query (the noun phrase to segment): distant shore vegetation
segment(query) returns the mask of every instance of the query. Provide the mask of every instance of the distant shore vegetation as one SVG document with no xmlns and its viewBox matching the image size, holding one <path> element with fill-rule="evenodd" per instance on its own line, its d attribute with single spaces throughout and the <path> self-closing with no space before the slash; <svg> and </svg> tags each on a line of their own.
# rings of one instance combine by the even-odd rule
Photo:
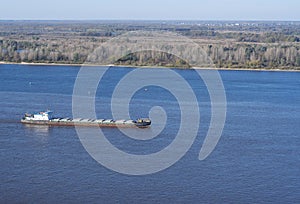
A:
<svg viewBox="0 0 300 204">
<path fill-rule="evenodd" d="M 20 63 L 22 62 L 31 63 L 81 64 L 85 62 L 88 55 L 102 43 L 107 41 L 113 37 L 117 36 L 129 31 L 144 30 L 160 30 L 176 32 L 191 39 L 201 47 L 212 60 L 215 66 L 221 68 L 264 68 L 299 69 L 300 65 L 300 22 L 228 22 L 224 21 L 220 22 L 210 21 L 208 22 L 184 21 L 109 21 L 5 21 L 0 21 L 0 61 Z M 147 51 L 145 52 L 131 53 L 117 60 L 114 64 L 121 65 L 146 66 L 160 66 L 189 68 L 188 63 L 177 57 L 167 53 L 155 53 Z"/>
</svg>

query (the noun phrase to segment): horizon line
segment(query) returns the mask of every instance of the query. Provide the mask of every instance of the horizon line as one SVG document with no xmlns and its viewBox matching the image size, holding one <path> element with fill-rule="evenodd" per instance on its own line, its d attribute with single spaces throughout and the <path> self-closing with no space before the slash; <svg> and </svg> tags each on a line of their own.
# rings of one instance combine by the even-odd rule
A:
<svg viewBox="0 0 300 204">
<path fill-rule="evenodd" d="M 205 19 L 207 20 L 199 19 L 200 20 L 194 19 L 1 19 L 0 17 L 0 21 L 165 21 L 169 22 L 173 21 L 186 22 L 188 21 L 193 22 L 238 22 L 300 22 L 300 20 L 290 20 L 284 19 L 286 20 L 272 19 L 225 19 Z"/>
</svg>

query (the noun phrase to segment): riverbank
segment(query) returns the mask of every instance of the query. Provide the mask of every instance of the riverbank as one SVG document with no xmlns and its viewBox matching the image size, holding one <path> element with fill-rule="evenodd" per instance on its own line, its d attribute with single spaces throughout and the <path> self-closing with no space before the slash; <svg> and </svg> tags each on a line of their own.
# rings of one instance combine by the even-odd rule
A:
<svg viewBox="0 0 300 204">
<path fill-rule="evenodd" d="M 24 65 L 42 66 L 82 66 L 82 64 L 71 64 L 55 63 L 35 63 L 19 62 L 21 63 L 14 62 L 10 62 L 0 61 L 0 65 L 3 64 L 9 64 Z"/>
<path fill-rule="evenodd" d="M 89 66 L 93 67 L 98 66 L 109 66 L 116 67 L 135 68 L 172 68 L 172 67 L 152 66 L 143 66 L 123 65 L 116 65 L 112 64 L 106 65 L 86 64 L 73 64 L 53 63 L 34 63 L 20 62 L 22 63 L 10 62 L 0 61 L 0 65 L 3 64 L 12 64 L 21 65 L 40 66 L 74 66 L 78 67 L 85 66 Z M 182 68 L 178 68 L 174 67 L 174 69 L 183 69 L 190 70 L 188 69 L 207 70 L 212 70 L 239 71 L 270 71 L 289 72 L 300 72 L 300 68 L 291 69 L 289 68 L 222 68 L 206 67 L 202 67 Z"/>
</svg>

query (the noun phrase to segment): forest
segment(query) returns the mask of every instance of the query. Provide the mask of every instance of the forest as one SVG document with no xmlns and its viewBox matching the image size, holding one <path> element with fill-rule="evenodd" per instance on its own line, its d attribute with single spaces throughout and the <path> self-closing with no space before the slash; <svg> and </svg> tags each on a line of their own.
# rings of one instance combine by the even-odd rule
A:
<svg viewBox="0 0 300 204">
<path fill-rule="evenodd" d="M 258 22 L 252 21 L 248 22 L 212 21 L 0 21 L 0 61 L 19 63 L 24 62 L 33 63 L 81 64 L 86 62 L 89 55 L 91 53 L 102 44 L 129 31 L 167 31 L 177 33 L 191 40 L 204 50 L 212 61 L 215 67 L 221 68 L 284 69 L 300 69 L 300 22 Z M 143 51 L 132 53 L 128 52 L 128 54 L 119 59 L 115 59 L 114 64 L 121 65 L 148 66 L 189 67 L 189 63 L 177 57 L 167 53 L 158 53 L 151 51 Z M 104 49 L 103 54 L 107 54 Z"/>
</svg>

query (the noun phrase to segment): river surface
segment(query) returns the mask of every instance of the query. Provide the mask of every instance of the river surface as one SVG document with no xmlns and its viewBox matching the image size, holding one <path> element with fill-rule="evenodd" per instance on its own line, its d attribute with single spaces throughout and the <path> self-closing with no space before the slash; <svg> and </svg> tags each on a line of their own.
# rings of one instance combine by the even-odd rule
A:
<svg viewBox="0 0 300 204">
<path fill-rule="evenodd" d="M 227 118 L 221 138 L 214 151 L 203 161 L 198 160 L 198 155 L 209 126 L 211 108 L 209 95 L 205 86 L 194 70 L 173 70 L 184 78 L 195 91 L 201 113 L 199 130 L 193 145 L 181 159 L 170 167 L 162 171 L 148 175 L 135 176 L 118 173 L 100 164 L 89 155 L 81 143 L 74 127 L 25 126 L 19 122 L 25 112 L 34 112 L 49 109 L 53 110 L 55 115 L 63 117 L 72 117 L 72 95 L 75 81 L 80 67 L 59 66 L 0 65 L 0 203 L 162 203 L 300 203 L 300 72 L 230 71 L 220 71 L 227 97 Z M 158 137 L 151 140 L 140 141 L 122 136 L 121 132 L 113 128 L 103 128 L 106 137 L 116 147 L 125 152 L 138 155 L 144 155 L 158 152 L 172 142 L 180 124 L 180 111 L 174 95 L 158 86 L 146 86 L 138 90 L 131 100 L 129 109 L 131 118 L 147 117 L 152 106 L 163 107 L 168 117 L 166 126 Z M 98 118 L 112 118 L 110 102 L 114 88 L 123 76 L 134 70 L 120 67 L 108 70 L 98 88 L 96 96 L 96 110 Z"/>
</svg>

